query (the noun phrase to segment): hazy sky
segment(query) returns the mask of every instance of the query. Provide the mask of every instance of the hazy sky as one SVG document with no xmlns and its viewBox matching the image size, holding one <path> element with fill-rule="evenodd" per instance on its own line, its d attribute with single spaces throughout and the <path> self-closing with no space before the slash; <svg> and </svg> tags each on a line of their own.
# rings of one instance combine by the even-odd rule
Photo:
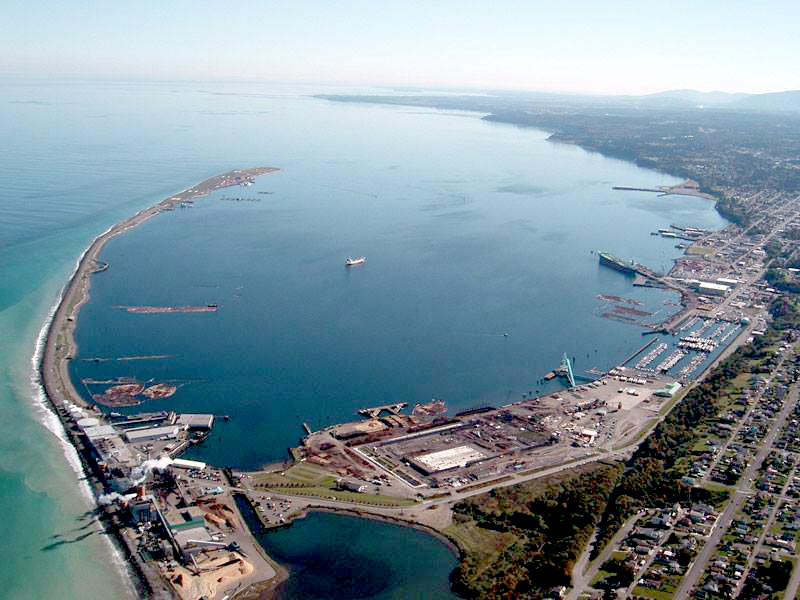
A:
<svg viewBox="0 0 800 600">
<path fill-rule="evenodd" d="M 596 93 L 647 93 L 678 88 L 754 92 L 800 89 L 800 0 L 610 0 L 494 1 L 294 0 L 276 1 L 146 0 L 3 0 L 0 21 L 0 74 L 43 76 L 92 76 L 146 79 L 221 79 L 515 89 Z"/>
</svg>

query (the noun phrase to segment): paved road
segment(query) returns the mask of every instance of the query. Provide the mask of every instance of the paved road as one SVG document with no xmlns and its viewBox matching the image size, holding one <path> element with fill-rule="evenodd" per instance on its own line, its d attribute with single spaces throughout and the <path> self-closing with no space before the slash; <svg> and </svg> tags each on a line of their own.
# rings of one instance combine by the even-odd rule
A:
<svg viewBox="0 0 800 600">
<path fill-rule="evenodd" d="M 582 592 L 589 586 L 599 571 L 601 566 L 610 558 L 615 548 L 628 534 L 640 515 L 637 514 L 630 517 L 615 534 L 600 554 L 591 564 L 587 570 L 583 569 L 591 551 L 591 543 L 587 545 L 576 564 L 572 574 L 572 587 L 565 600 L 577 600 Z"/>
</svg>

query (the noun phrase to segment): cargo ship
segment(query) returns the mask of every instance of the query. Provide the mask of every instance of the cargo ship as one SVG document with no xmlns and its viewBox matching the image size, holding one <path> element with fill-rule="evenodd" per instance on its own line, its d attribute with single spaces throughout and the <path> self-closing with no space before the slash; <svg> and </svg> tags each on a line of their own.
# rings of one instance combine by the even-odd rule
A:
<svg viewBox="0 0 800 600">
<path fill-rule="evenodd" d="M 359 257 L 353 258 L 350 257 L 346 258 L 345 263 L 346 266 L 353 266 L 362 264 L 366 262 L 366 258 L 363 256 Z"/>
<path fill-rule="evenodd" d="M 628 275 L 632 276 L 636 275 L 636 271 L 635 264 L 631 261 L 625 261 L 609 253 L 601 251 L 598 251 L 599 263 Z"/>
</svg>

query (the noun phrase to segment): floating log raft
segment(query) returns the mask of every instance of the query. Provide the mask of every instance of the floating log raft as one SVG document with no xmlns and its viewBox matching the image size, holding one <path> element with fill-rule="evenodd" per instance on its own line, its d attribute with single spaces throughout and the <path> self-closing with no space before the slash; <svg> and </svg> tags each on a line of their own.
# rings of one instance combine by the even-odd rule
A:
<svg viewBox="0 0 800 600">
<path fill-rule="evenodd" d="M 125 309 L 128 313 L 137 314 L 184 314 L 213 313 L 217 313 L 220 307 L 216 304 L 209 304 L 204 306 L 128 306 L 118 307 Z"/>
</svg>

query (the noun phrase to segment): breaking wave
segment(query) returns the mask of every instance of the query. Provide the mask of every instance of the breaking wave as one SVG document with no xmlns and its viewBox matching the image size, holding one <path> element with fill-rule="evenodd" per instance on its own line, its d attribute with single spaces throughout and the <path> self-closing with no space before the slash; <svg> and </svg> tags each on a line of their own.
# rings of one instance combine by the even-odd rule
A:
<svg viewBox="0 0 800 600">
<path fill-rule="evenodd" d="M 97 501 L 86 479 L 86 475 L 76 449 L 69 440 L 62 422 L 50 405 L 42 381 L 40 369 L 49 330 L 53 322 L 57 310 L 64 297 L 69 282 L 61 290 L 56 300 L 49 310 L 48 315 L 37 336 L 34 352 L 31 359 L 31 370 L 30 379 L 32 404 L 36 414 L 43 425 L 58 440 L 66 460 L 76 476 L 76 483 L 82 497 L 96 507 Z M 123 555 L 109 536 L 103 536 L 110 549 L 110 558 L 120 577 L 129 597 L 134 598 L 137 594 L 129 569 L 128 564 Z M 91 246 L 91 244 L 80 256 L 68 280 L 71 281 Z"/>
</svg>

